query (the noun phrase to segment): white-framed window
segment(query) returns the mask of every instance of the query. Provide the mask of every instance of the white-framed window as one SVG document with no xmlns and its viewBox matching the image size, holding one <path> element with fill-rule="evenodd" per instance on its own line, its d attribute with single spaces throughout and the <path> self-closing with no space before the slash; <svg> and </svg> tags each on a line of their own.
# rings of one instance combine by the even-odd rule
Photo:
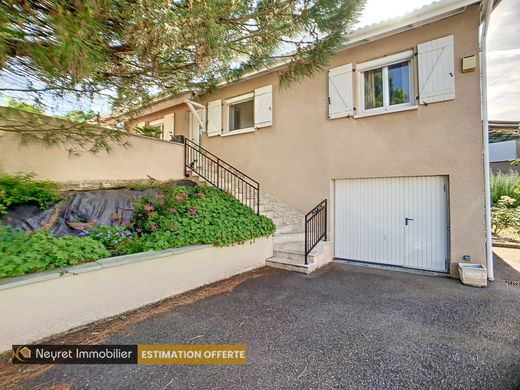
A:
<svg viewBox="0 0 520 390">
<path fill-rule="evenodd" d="M 174 113 L 170 114 L 166 114 L 163 118 L 151 121 L 147 124 L 147 128 L 156 129 L 156 131 L 148 135 L 153 137 L 161 139 L 170 141 L 174 135 L 175 124 L 174 120 L 175 114 Z"/>
<path fill-rule="evenodd" d="M 254 130 L 254 93 L 253 92 L 224 101 L 227 107 L 227 121 L 228 125 L 227 128 L 228 132 L 240 131 L 244 132 Z"/>
<path fill-rule="evenodd" d="M 413 59 L 413 51 L 409 50 L 404 52 L 358 64 L 357 69 L 358 72 L 359 98 L 359 115 L 372 115 L 409 109 L 415 106 Z"/>
<path fill-rule="evenodd" d="M 217 136 L 219 135 L 224 136 L 253 132 L 261 128 L 272 126 L 273 121 L 272 86 L 269 85 L 264 87 L 258 88 L 251 92 L 239 96 L 228 98 L 223 101 L 221 99 L 208 102 L 207 106 L 208 116 L 208 129 L 207 133 L 208 137 Z"/>
</svg>

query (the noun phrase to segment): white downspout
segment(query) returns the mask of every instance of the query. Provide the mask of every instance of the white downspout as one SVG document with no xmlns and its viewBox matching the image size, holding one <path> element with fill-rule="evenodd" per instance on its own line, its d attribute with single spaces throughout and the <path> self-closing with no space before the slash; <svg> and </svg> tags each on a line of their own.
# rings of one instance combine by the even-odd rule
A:
<svg viewBox="0 0 520 390">
<path fill-rule="evenodd" d="M 486 43 L 488 26 L 491 13 L 493 6 L 493 0 L 488 0 L 484 2 L 486 4 L 484 20 L 482 25 L 480 42 L 481 46 L 481 77 L 482 99 L 481 103 L 482 117 L 483 145 L 484 175 L 485 197 L 485 218 L 486 240 L 487 276 L 490 281 L 494 281 L 494 267 L 492 245 L 491 202 L 490 179 L 489 146 L 489 142 L 488 103 L 487 84 Z"/>
</svg>

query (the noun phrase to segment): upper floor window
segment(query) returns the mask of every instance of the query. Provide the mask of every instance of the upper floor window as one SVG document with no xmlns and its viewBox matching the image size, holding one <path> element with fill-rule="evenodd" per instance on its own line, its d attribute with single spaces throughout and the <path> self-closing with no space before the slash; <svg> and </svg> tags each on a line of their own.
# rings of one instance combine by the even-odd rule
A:
<svg viewBox="0 0 520 390">
<path fill-rule="evenodd" d="M 413 105 L 413 80 L 412 61 L 413 51 L 406 52 L 371 61 L 358 65 L 360 81 L 360 95 L 359 99 L 361 108 L 361 113 L 375 113 L 395 111 Z"/>
<path fill-rule="evenodd" d="M 226 104 L 228 105 L 228 131 L 245 130 L 254 128 L 254 94 L 250 93 L 233 99 L 226 100 Z"/>
<path fill-rule="evenodd" d="M 352 63 L 344 64 L 328 70 L 328 115 L 329 119 L 349 117 L 359 118 L 368 116 L 415 109 L 421 104 L 429 104 L 447 101 L 455 99 L 455 80 L 454 37 L 451 35 L 418 44 L 416 62 L 413 49 L 358 64 L 354 68 Z M 355 85 L 353 78 L 357 77 L 357 89 Z"/>
</svg>

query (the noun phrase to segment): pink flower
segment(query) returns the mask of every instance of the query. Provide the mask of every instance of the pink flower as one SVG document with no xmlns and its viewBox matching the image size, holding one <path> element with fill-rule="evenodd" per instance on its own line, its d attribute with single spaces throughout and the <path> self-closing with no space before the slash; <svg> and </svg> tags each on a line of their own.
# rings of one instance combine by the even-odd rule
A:
<svg viewBox="0 0 520 390">
<path fill-rule="evenodd" d="M 136 232 L 138 233 L 142 233 L 142 229 L 138 228 L 136 228 Z"/>
<path fill-rule="evenodd" d="M 182 196 L 179 194 L 175 196 L 175 198 L 177 201 L 181 201 L 182 200 Z"/>
<path fill-rule="evenodd" d="M 154 225 L 151 227 L 152 232 L 156 232 L 158 230 L 158 226 Z"/>
<path fill-rule="evenodd" d="M 159 199 L 163 199 L 166 197 L 164 195 L 159 193 L 159 194 L 156 195 L 156 198 Z"/>
<path fill-rule="evenodd" d="M 200 198 L 204 198 L 204 193 L 202 192 L 198 192 L 197 191 L 196 196 Z"/>
<path fill-rule="evenodd" d="M 159 206 L 163 207 L 164 205 L 165 207 L 165 203 L 166 202 L 163 201 L 159 202 Z"/>
<path fill-rule="evenodd" d="M 172 213 L 178 212 L 176 211 L 178 210 L 174 207 L 175 208 L 171 208 L 168 210 Z"/>
<path fill-rule="evenodd" d="M 144 210 L 149 211 L 154 211 L 154 207 L 151 205 L 148 204 L 144 206 Z"/>
<path fill-rule="evenodd" d="M 196 208 L 191 207 L 190 209 L 189 207 L 189 212 L 190 212 L 192 216 L 196 216 L 197 215 L 197 211 Z"/>
</svg>

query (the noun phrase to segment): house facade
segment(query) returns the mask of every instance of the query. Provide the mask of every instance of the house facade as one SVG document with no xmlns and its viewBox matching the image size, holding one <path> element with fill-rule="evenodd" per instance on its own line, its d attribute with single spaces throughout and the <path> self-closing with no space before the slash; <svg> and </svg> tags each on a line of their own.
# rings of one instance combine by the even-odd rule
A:
<svg viewBox="0 0 520 390">
<path fill-rule="evenodd" d="M 473 262 L 486 264 L 484 168 L 479 65 L 479 25 L 481 21 L 480 1 L 440 1 L 396 19 L 369 26 L 351 33 L 349 42 L 330 62 L 328 68 L 287 88 L 279 88 L 278 68 L 258 72 L 233 83 L 224 85 L 214 94 L 202 97 L 189 107 L 189 95 L 164 100 L 143 109 L 140 116 L 129 121 L 130 128 L 157 124 L 169 129 L 170 135 L 183 135 L 256 179 L 265 191 L 305 214 L 323 199 L 328 199 L 328 235 L 333 247 L 333 257 L 337 258 L 457 274 L 457 264 L 469 256 Z"/>
</svg>

